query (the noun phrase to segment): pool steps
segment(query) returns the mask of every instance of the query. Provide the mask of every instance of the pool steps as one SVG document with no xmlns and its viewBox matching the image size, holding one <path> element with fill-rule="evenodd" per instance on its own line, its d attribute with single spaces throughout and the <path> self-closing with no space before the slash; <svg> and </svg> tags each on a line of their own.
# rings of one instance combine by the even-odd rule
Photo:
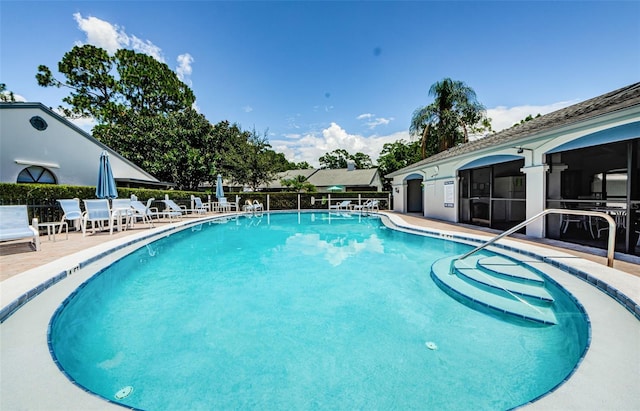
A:
<svg viewBox="0 0 640 411">
<path fill-rule="evenodd" d="M 536 272 L 508 258 L 500 256 L 491 256 L 475 255 L 461 260 L 456 260 L 458 256 L 446 257 L 432 263 L 431 274 L 437 284 L 456 299 L 473 308 L 488 309 L 521 319 L 549 325 L 558 324 L 552 308 L 554 300 L 545 287 L 545 279 Z"/>
</svg>

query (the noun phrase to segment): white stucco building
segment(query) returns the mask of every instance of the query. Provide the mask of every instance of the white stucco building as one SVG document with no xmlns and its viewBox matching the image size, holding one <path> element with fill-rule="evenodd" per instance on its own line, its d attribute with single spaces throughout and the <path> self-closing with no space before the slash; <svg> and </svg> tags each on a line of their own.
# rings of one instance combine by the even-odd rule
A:
<svg viewBox="0 0 640 411">
<path fill-rule="evenodd" d="M 13 183 L 44 183 L 89 186 L 96 185 L 100 153 L 104 150 L 108 151 L 115 179 L 118 186 L 165 188 L 170 184 L 161 182 L 157 179 L 94 138 L 88 133 L 79 128 L 41 103 L 11 102 L 0 102 L 0 182 Z"/>
<path fill-rule="evenodd" d="M 640 82 L 625 87 L 534 119 L 525 123 L 458 146 L 387 175 L 392 180 L 394 210 L 403 213 L 419 213 L 426 217 L 504 229 L 515 225 L 548 208 L 612 208 L 619 215 L 618 250 L 638 254 L 637 240 L 640 215 Z M 595 244 L 607 240 L 593 236 L 593 221 L 564 222 L 560 216 L 555 215 L 529 223 L 525 233 L 535 237 L 558 238 L 576 242 L 589 241 Z"/>
</svg>

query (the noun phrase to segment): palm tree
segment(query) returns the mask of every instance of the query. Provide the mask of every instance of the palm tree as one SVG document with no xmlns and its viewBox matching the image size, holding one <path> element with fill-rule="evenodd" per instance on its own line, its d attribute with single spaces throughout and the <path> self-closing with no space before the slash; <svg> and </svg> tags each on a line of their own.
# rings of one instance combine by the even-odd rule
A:
<svg viewBox="0 0 640 411">
<path fill-rule="evenodd" d="M 478 131 L 490 128 L 489 119 L 486 118 L 486 112 L 484 106 L 477 101 L 475 91 L 463 82 L 447 78 L 433 84 L 429 90 L 429 95 L 434 97 L 433 103 L 415 110 L 413 114 L 409 132 L 415 136 L 420 136 L 421 142 L 422 158 L 426 157 L 428 152 L 432 154 L 446 150 L 460 143 L 468 142 L 469 131 Z"/>
</svg>

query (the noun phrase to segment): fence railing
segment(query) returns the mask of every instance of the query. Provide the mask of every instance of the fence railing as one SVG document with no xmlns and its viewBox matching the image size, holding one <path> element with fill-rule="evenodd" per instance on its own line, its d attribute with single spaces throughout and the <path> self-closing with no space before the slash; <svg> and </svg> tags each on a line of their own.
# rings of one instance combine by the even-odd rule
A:
<svg viewBox="0 0 640 411">
<path fill-rule="evenodd" d="M 321 209 L 329 209 L 329 205 L 345 200 L 351 200 L 353 204 L 363 204 L 368 200 L 378 200 L 380 209 L 390 209 L 391 195 L 385 192 L 357 193 L 346 192 L 342 193 L 270 193 L 256 192 L 244 193 L 226 193 L 229 202 L 238 198 L 239 211 L 246 200 L 257 200 L 263 203 L 265 211 L 294 210 Z M 63 214 L 62 208 L 56 200 L 48 201 L 37 200 L 25 201 L 21 199 L 4 198 L 0 200 L 0 205 L 27 205 L 30 220 L 36 217 L 39 222 L 47 222 L 60 221 Z M 191 197 L 174 197 L 169 197 L 179 205 L 192 209 Z M 202 194 L 201 199 L 205 202 L 217 201 L 214 195 Z M 158 197 L 151 206 L 160 209 L 164 209 L 164 205 Z M 81 210 L 85 206 L 80 200 Z"/>
</svg>

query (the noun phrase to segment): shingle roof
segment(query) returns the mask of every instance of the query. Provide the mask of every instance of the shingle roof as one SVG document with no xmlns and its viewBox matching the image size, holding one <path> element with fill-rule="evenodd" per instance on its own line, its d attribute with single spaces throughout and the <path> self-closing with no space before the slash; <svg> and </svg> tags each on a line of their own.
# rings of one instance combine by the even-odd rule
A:
<svg viewBox="0 0 640 411">
<path fill-rule="evenodd" d="M 259 186 L 262 188 L 267 187 L 273 189 L 279 189 L 284 188 L 280 180 L 286 179 L 290 179 L 294 178 L 299 175 L 301 175 L 308 179 L 308 178 L 318 170 L 314 169 L 298 169 L 296 170 L 290 170 L 278 173 L 276 175 L 272 181 L 268 184 L 263 185 Z"/>
<path fill-rule="evenodd" d="M 372 169 L 357 169 L 353 170 L 343 169 L 320 169 L 309 178 L 309 182 L 318 187 L 322 187 L 335 185 L 352 186 L 362 186 L 377 185 L 375 179 L 378 168 L 374 168 Z"/>
<path fill-rule="evenodd" d="M 336 185 L 341 185 L 346 187 L 357 186 L 378 186 L 378 182 L 376 178 L 378 170 L 376 167 L 372 169 L 357 169 L 353 170 L 343 169 L 309 169 L 291 170 L 279 173 L 276 176 L 268 185 L 260 185 L 261 188 L 279 189 L 283 187 L 281 183 L 281 179 L 290 179 L 300 175 L 306 177 L 308 182 L 318 187 L 326 187 Z"/>
<path fill-rule="evenodd" d="M 439 153 L 389 174 L 385 177 L 389 178 L 431 163 L 459 155 L 476 151 L 485 148 L 508 143 L 512 143 L 540 133 L 589 119 L 640 104 L 640 82 L 622 88 L 533 119 L 526 122 L 470 142 L 460 145 Z"/>
</svg>

